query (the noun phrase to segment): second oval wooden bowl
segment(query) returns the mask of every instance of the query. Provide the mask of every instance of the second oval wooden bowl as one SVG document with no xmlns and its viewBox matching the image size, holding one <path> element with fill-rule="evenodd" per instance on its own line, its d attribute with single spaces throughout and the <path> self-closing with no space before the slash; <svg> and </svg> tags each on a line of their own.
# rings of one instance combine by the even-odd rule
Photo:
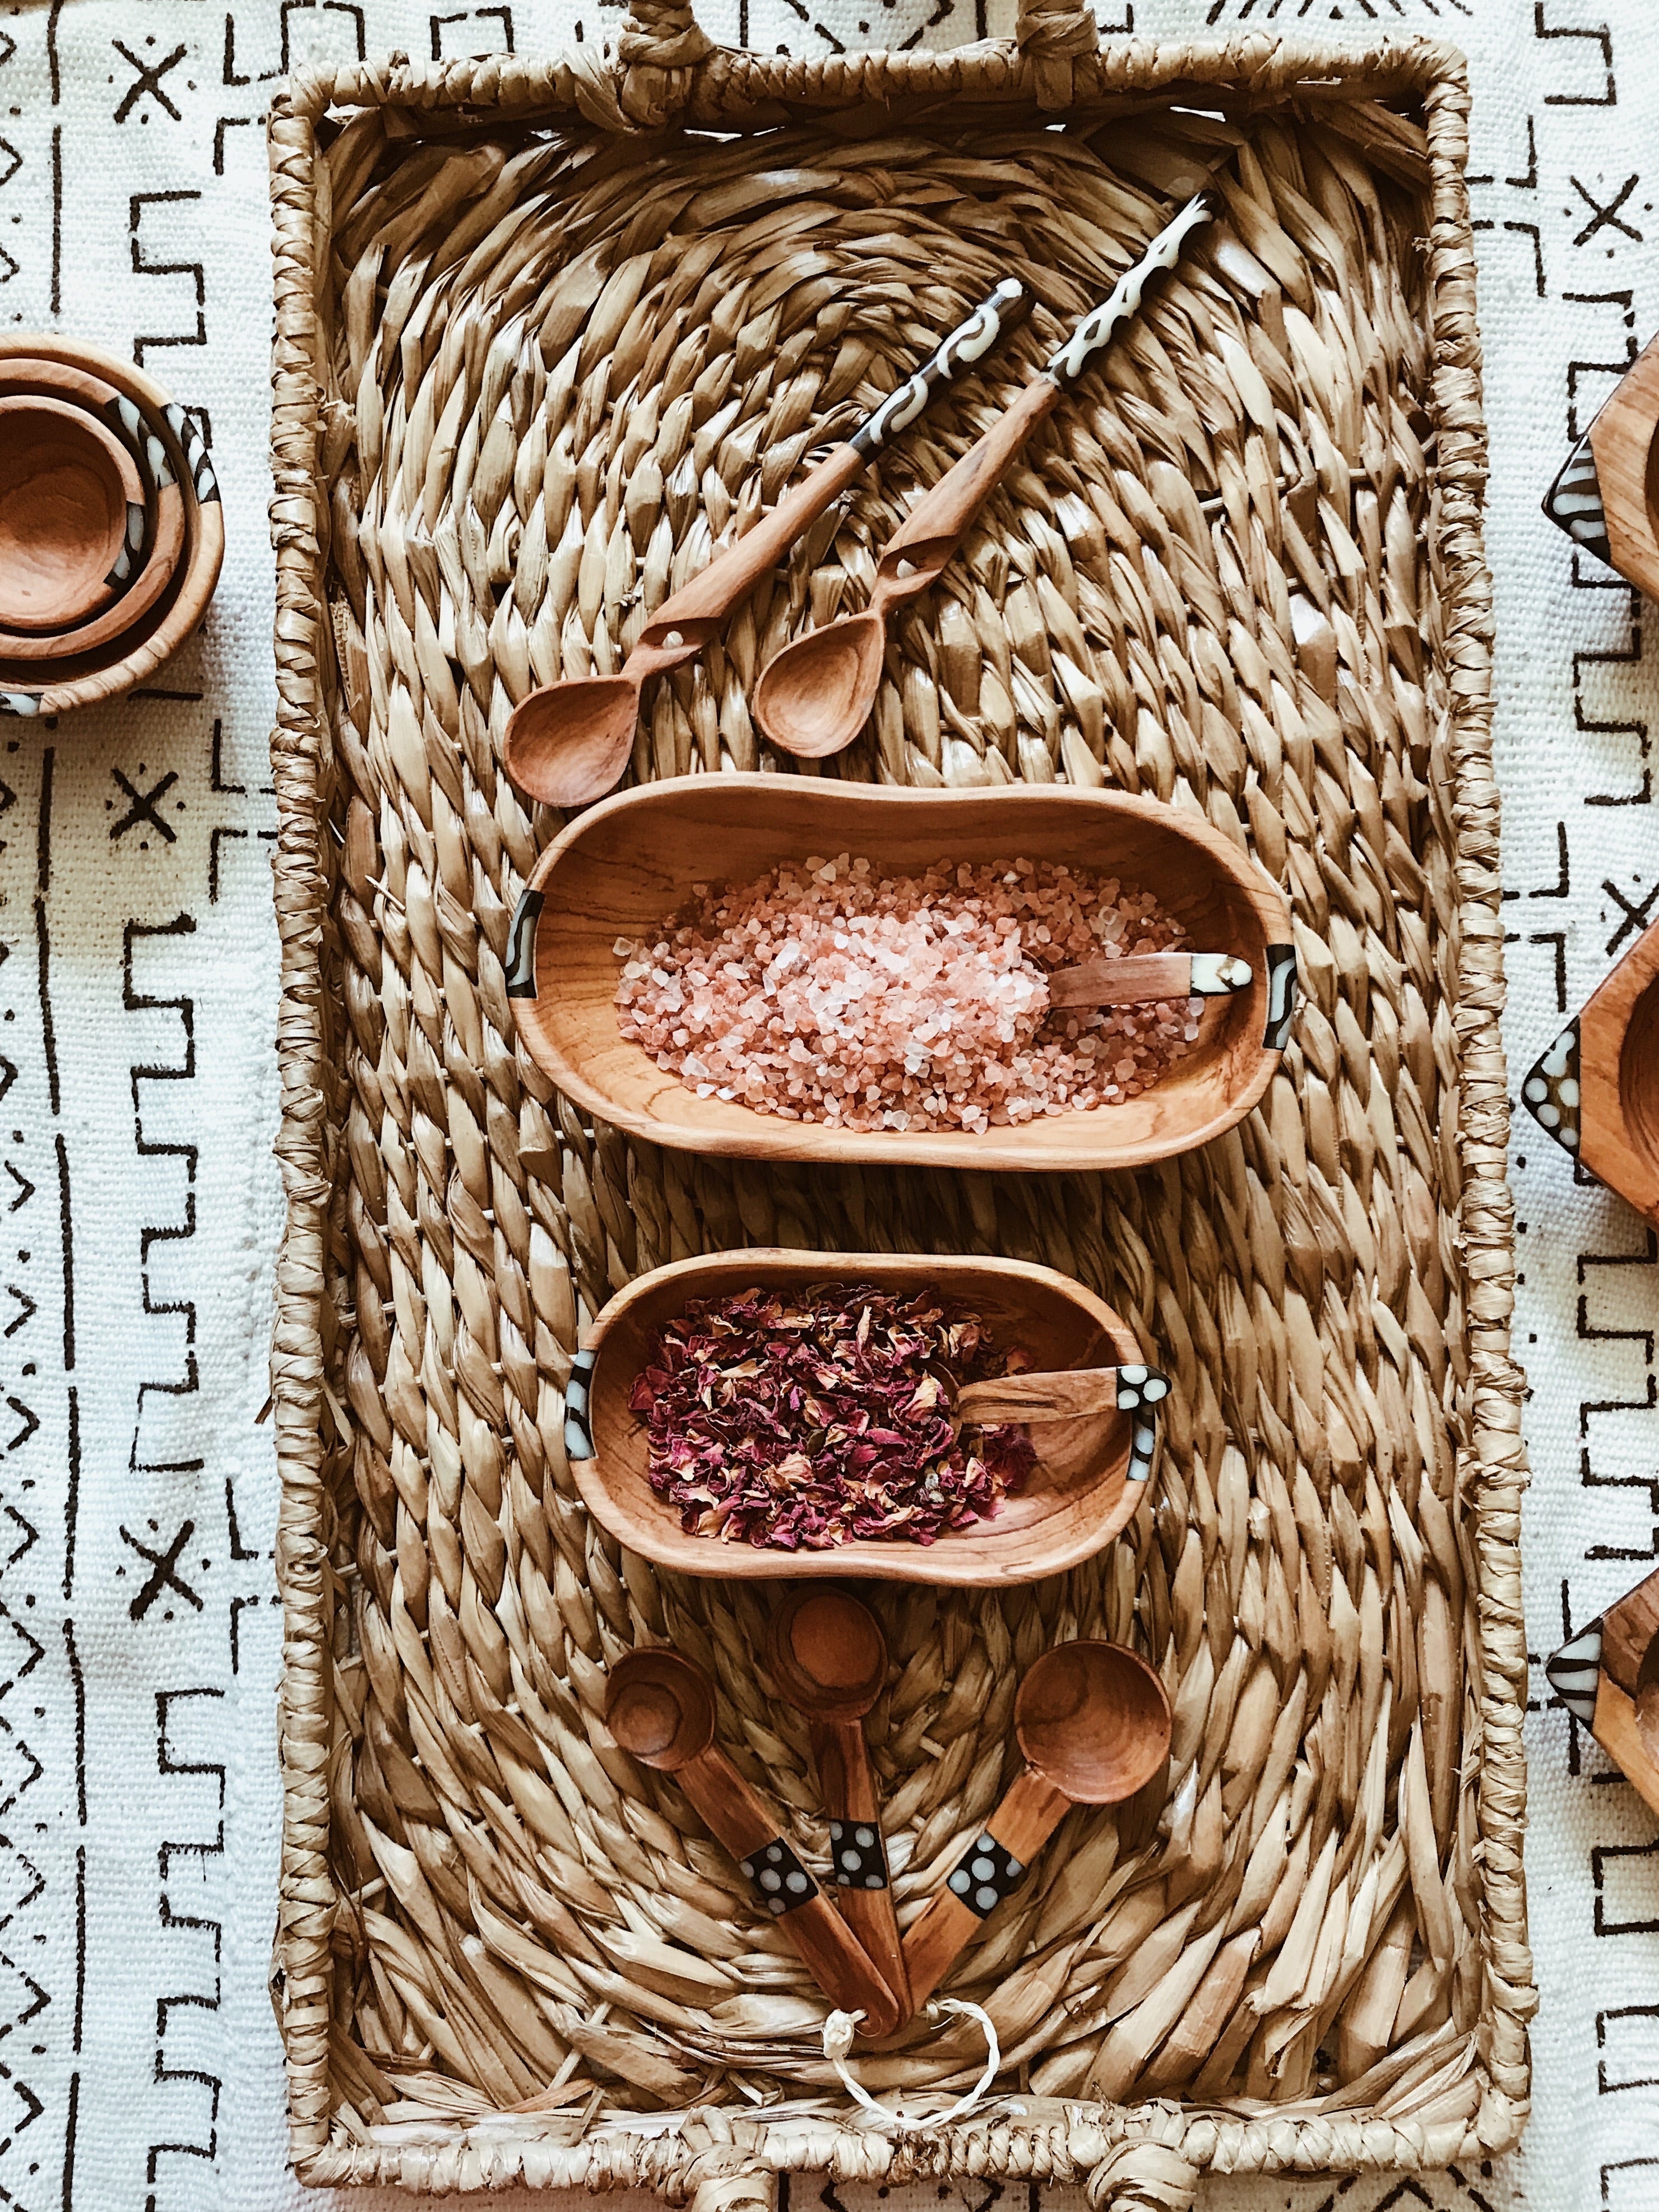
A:
<svg viewBox="0 0 1659 2212">
<path fill-rule="evenodd" d="M 514 917 L 507 983 L 528 1049 L 565 1091 L 592 1113 L 640 1136 L 679 1149 L 742 1157 L 932 1164 L 978 1170 L 1111 1170 L 1164 1158 L 1210 1141 L 1241 1120 L 1265 1092 L 1291 1025 L 1295 973 L 1288 906 L 1280 891 L 1229 842 L 1194 813 L 1149 798 L 1039 787 L 920 793 L 772 774 L 696 776 L 651 784 L 613 797 L 578 816 L 539 860 Z M 620 1033 L 614 999 L 623 960 L 616 942 L 648 936 L 691 896 L 693 884 L 752 880 L 779 862 L 845 851 L 890 874 L 917 871 L 945 857 L 972 862 L 1023 858 L 1090 866 L 1152 894 L 1185 926 L 1194 949 L 1240 954 L 1255 970 L 1252 986 L 1229 1000 L 1208 1002 L 1197 1045 L 1149 1091 L 1128 1102 L 983 1132 L 857 1132 L 761 1115 L 738 1103 L 698 1097 Z"/>
<path fill-rule="evenodd" d="M 1024 1345 L 1044 1370 L 1139 1363 L 1146 1358 L 1126 1322 L 1078 1282 L 1042 1266 L 993 1257 L 817 1253 L 757 1248 L 678 1261 L 639 1278 L 608 1303 L 592 1326 L 567 1388 L 566 1447 L 584 1504 L 609 1534 L 657 1565 L 696 1576 L 755 1579 L 848 1577 L 963 1586 L 1030 1581 L 1065 1570 L 1103 1548 L 1123 1529 L 1145 1494 L 1157 1432 L 1152 1415 L 1115 1412 L 1032 1427 L 1038 1461 L 1020 1494 L 1005 1500 L 997 1516 L 926 1545 L 863 1539 L 817 1553 L 767 1548 L 684 1533 L 678 1509 L 649 1487 L 647 1424 L 628 1402 L 657 1332 L 695 1299 L 732 1294 L 757 1285 L 801 1288 L 829 1279 L 899 1291 L 931 1285 L 980 1316 L 998 1346 Z"/>
</svg>

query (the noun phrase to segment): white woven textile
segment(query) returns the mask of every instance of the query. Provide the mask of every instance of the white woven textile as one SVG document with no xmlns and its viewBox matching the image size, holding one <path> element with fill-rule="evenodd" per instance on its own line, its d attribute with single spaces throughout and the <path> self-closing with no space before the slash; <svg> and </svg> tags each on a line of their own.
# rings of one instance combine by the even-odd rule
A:
<svg viewBox="0 0 1659 2212">
<path fill-rule="evenodd" d="M 574 31 L 573 3 L 422 7 L 412 0 L 0 0 L 0 327 L 60 327 L 139 359 L 201 413 L 226 498 L 229 556 L 207 629 L 147 695 L 47 727 L 0 728 L 0 2203 L 28 2212 L 289 2207 L 278 2048 L 264 1986 L 277 1869 L 273 1454 L 260 1427 L 279 1191 L 272 1164 L 276 952 L 267 871 L 271 576 L 264 517 L 270 302 L 263 114 L 271 82 L 290 60 L 404 48 L 416 55 L 552 49 Z M 1474 170 L 1493 465 L 1489 543 L 1497 580 L 1513 1081 L 1659 901 L 1649 722 L 1656 705 L 1644 605 L 1542 520 L 1537 502 L 1570 437 L 1659 318 L 1659 191 L 1648 182 L 1659 64 L 1650 0 L 1103 0 L 1105 32 L 1431 33 L 1463 44 L 1475 70 Z M 1536 2116 L 1525 2150 L 1490 2171 L 1384 2181 L 1215 2183 L 1211 2207 L 1433 2205 L 1627 2212 L 1659 2204 L 1659 1847 L 1653 1820 L 1558 1706 L 1535 1667 L 1529 1872 L 1540 1981 Z M 1517 1346 L 1532 1373 L 1527 1595 L 1535 1658 L 1636 1581 L 1659 1553 L 1655 1423 L 1659 1243 L 1527 1122 L 1516 1139 L 1522 1278 Z M 742 27 L 757 47 L 952 40 L 986 27 L 964 0 L 743 0 Z M 584 2 L 587 39 L 615 33 L 619 14 Z M 721 0 L 706 27 L 735 40 L 738 0 Z M 942 2193 L 987 2212 L 991 2184 Z"/>
</svg>

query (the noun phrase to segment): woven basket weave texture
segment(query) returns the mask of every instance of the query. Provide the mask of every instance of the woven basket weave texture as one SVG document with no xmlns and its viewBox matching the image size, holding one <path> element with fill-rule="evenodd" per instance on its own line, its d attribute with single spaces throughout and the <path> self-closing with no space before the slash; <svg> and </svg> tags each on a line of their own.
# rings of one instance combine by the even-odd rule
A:
<svg viewBox="0 0 1659 2212">
<path fill-rule="evenodd" d="M 619 60 L 354 70 L 295 83 L 274 109 L 282 1052 L 289 1204 L 274 1369 L 284 1493 L 286 1842 L 278 1962 L 296 2158 L 307 2179 L 630 2184 L 737 2204 L 776 2169 L 1090 2177 L 1096 2203 L 1180 2204 L 1200 2167 L 1419 2166 L 1507 2145 L 1525 2113 L 1530 1984 L 1521 1868 L 1520 1380 L 1507 1352 L 1511 1267 L 1480 404 L 1458 59 L 1427 46 L 1378 49 L 1341 69 L 1279 43 L 1097 55 L 1086 16 L 1029 9 L 1018 46 L 804 64 L 714 51 L 685 11 L 635 6 Z M 1291 893 L 1304 1001 L 1263 1108 L 1200 1155 L 1113 1178 L 791 1170 L 663 1152 L 582 1122 L 517 1042 L 502 970 L 513 904 L 557 818 L 526 806 L 495 765 L 507 713 L 538 681 L 617 668 L 645 618 L 1012 270 L 1039 295 L 1030 325 L 899 441 L 694 665 L 647 688 L 633 767 L 640 777 L 764 766 L 744 697 L 787 639 L 864 603 L 884 538 L 1158 227 L 1140 115 L 1183 95 L 1249 121 L 1224 180 L 1225 222 L 1026 450 L 933 595 L 899 623 L 872 731 L 828 773 L 926 787 L 1059 780 L 1148 793 L 1203 812 Z M 582 1322 L 644 1268 L 741 1243 L 1013 1254 L 1074 1273 L 1126 1316 L 1175 1385 L 1152 1498 L 1116 1546 L 1064 1577 L 997 1594 L 876 1591 L 896 1666 L 871 1726 L 906 1917 L 937 1885 L 1013 1772 L 1010 1706 L 1021 1667 L 1068 1635 L 1129 1640 L 1162 1669 L 1177 1716 L 1168 1804 L 1073 1814 L 951 1983 L 996 2021 L 1006 2098 L 959 2126 L 902 2139 L 860 2125 L 821 2048 L 824 2003 L 672 1785 L 618 1753 L 601 1724 L 606 1663 L 637 1641 L 668 1637 L 719 1678 L 720 1739 L 812 1865 L 829 1856 L 804 1729 L 766 1674 L 763 1602 L 738 1587 L 655 1575 L 588 1522 L 563 1455 L 561 1394 Z M 870 2089 L 941 2107 L 975 2078 L 977 2031 L 925 2020 L 857 2070 Z M 782 128 L 688 142 L 671 119 Z"/>
</svg>

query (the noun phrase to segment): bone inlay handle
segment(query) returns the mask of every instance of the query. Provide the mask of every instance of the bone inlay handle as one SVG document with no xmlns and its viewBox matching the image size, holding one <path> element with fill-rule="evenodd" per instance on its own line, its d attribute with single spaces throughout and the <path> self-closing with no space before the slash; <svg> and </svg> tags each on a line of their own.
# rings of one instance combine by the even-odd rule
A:
<svg viewBox="0 0 1659 2212">
<path fill-rule="evenodd" d="M 918 416 L 937 389 L 981 360 L 1024 307 L 1025 289 L 1017 279 L 1006 277 L 943 342 L 925 365 L 887 397 L 854 432 L 848 441 L 867 457 Z"/>
<path fill-rule="evenodd" d="M 842 2010 L 864 2014 L 863 2033 L 875 2037 L 890 2033 L 901 2016 L 899 2003 L 853 1932 L 779 1835 L 773 1820 L 731 1761 L 716 1747 L 710 1747 L 673 1771 L 672 1776 L 717 1838 L 748 1873 L 757 1893 L 834 2004 Z"/>
<path fill-rule="evenodd" d="M 1031 1861 L 1070 1808 L 1070 1799 L 1029 1766 L 1018 1776 L 985 1828 L 976 1836 L 939 1892 L 905 1936 L 903 1946 L 912 2008 L 921 2006 L 945 1977 L 962 1949 L 994 1907 L 1020 1883 Z"/>
<path fill-rule="evenodd" d="M 966 1384 L 957 1394 L 950 1411 L 957 1424 L 1036 1423 L 1118 1411 L 1131 1412 L 1168 1396 L 1170 1385 L 1164 1376 L 1142 1365 L 1024 1373 Z"/>
<path fill-rule="evenodd" d="M 1046 373 L 1064 385 L 1075 381 L 1123 325 L 1138 312 L 1148 282 L 1158 272 L 1174 268 L 1188 236 L 1212 215 L 1208 197 L 1201 193 L 1188 203 L 1158 235 L 1139 259 L 1127 271 L 1109 297 L 1077 325 L 1065 343 L 1047 365 Z"/>
<path fill-rule="evenodd" d="M 830 1820 L 832 1856 L 840 1881 L 839 1900 L 842 1915 L 902 2007 L 902 2018 L 908 2015 L 908 1979 L 879 1820 L 879 1802 L 860 1721 L 812 1721 L 809 1730 L 824 1808 Z"/>
</svg>

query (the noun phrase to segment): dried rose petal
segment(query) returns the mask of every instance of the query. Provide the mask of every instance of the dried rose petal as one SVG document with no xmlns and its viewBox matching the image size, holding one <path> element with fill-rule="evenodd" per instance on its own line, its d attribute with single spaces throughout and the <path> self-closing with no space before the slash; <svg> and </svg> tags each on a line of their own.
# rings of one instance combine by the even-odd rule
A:
<svg viewBox="0 0 1659 2212">
<path fill-rule="evenodd" d="M 793 1292 L 753 1288 L 732 1298 L 696 1301 L 662 1329 L 630 1394 L 630 1407 L 647 1419 L 651 1487 L 678 1508 L 684 1531 L 787 1550 L 832 1548 L 851 1539 L 901 1539 L 922 1544 L 996 1513 L 1001 1498 L 1018 1491 L 1036 1462 L 1025 1430 L 1006 1425 L 954 1431 L 947 1411 L 962 1383 L 1029 1367 L 1023 1347 L 992 1352 L 979 1318 L 927 1288 L 902 1297 L 867 1286 L 825 1284 Z"/>
</svg>

